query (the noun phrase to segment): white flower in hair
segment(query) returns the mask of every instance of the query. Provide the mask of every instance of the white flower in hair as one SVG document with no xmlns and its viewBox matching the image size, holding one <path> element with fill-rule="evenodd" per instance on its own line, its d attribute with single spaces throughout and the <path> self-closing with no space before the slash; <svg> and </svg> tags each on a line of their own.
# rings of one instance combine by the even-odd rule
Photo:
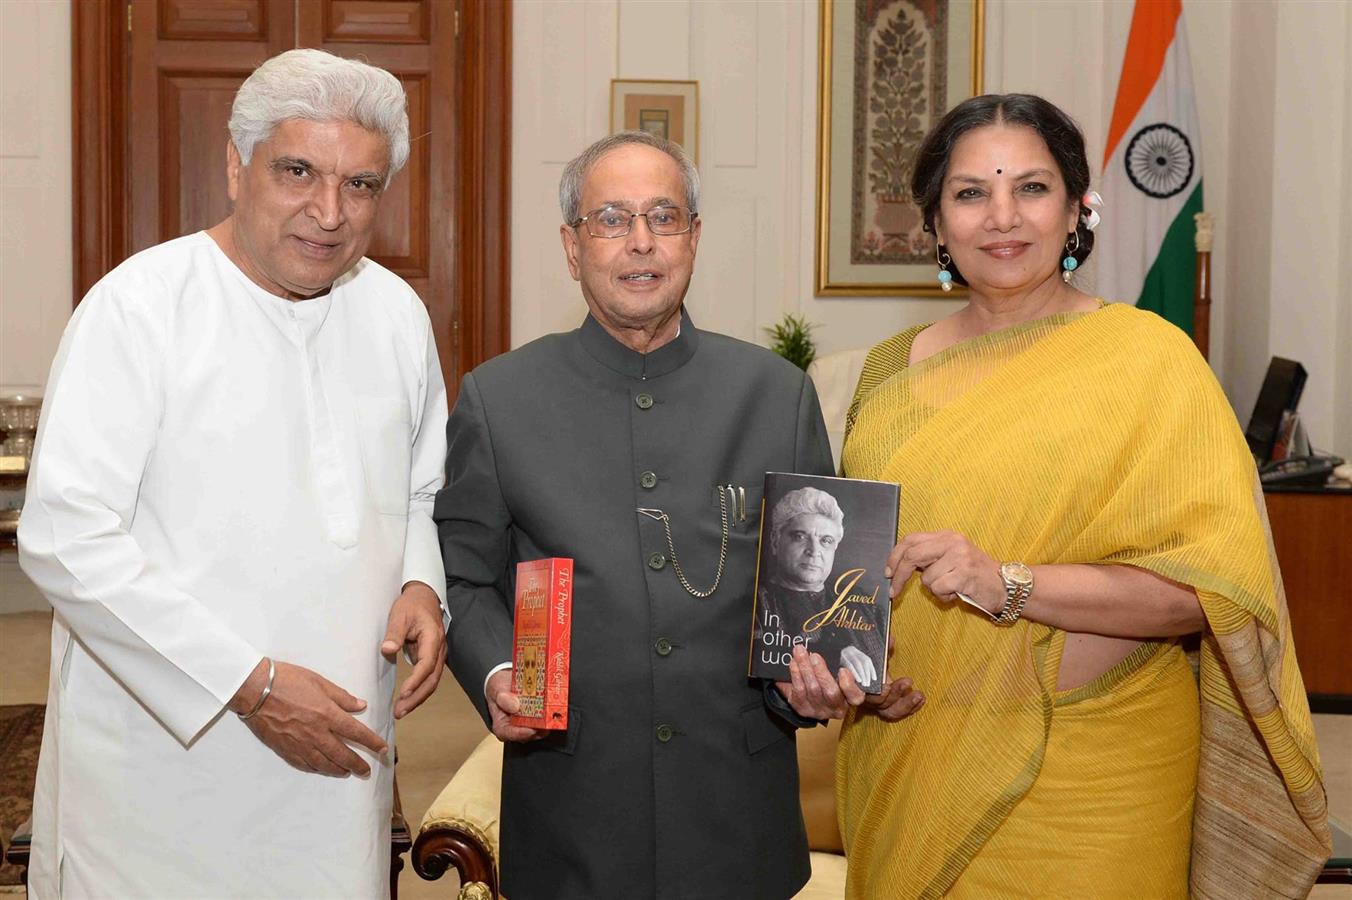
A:
<svg viewBox="0 0 1352 900">
<path fill-rule="evenodd" d="M 1081 205 L 1089 210 L 1081 215 L 1081 217 L 1087 230 L 1093 232 L 1097 226 L 1102 221 L 1098 211 L 1103 207 L 1103 200 L 1099 193 L 1091 190 L 1086 192 L 1081 199 Z"/>
</svg>

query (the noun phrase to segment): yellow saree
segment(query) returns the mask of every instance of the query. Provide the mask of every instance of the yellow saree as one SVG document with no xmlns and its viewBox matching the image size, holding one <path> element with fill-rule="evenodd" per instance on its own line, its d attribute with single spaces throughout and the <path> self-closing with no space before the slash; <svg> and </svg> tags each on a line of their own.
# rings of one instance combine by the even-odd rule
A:
<svg viewBox="0 0 1352 900">
<path fill-rule="evenodd" d="M 1131 564 L 1195 588 L 1207 618 L 1198 689 L 1174 642 L 1148 643 L 1088 686 L 1057 693 L 1057 672 L 1066 633 L 1026 620 L 1004 630 L 963 606 L 939 603 L 912 577 L 894 604 L 892 674 L 910 676 L 928 702 L 915 716 L 893 724 L 867 714 L 848 718 L 841 738 L 837 783 L 851 898 L 1017 895 L 1096 896 L 1305 897 L 1329 851 L 1326 802 L 1310 714 L 1290 638 L 1286 607 L 1253 464 L 1225 395 L 1185 335 L 1150 313 L 1114 304 L 1095 312 L 1057 315 L 960 343 L 912 366 L 905 364 L 914 330 L 881 344 L 870 354 L 851 413 L 842 463 L 846 476 L 894 481 L 902 486 L 900 533 L 950 529 L 964 534 L 994 558 L 1037 563 Z"/>
</svg>

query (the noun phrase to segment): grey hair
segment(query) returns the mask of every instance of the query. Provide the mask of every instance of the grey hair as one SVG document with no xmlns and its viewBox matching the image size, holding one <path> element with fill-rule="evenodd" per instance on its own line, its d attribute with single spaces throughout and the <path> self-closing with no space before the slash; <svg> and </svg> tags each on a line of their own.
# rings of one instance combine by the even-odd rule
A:
<svg viewBox="0 0 1352 900">
<path fill-rule="evenodd" d="M 611 151 L 626 145 L 636 144 L 652 147 L 670 156 L 678 164 L 686 196 L 685 204 L 693 212 L 699 212 L 700 179 L 696 167 L 679 144 L 647 132 L 630 130 L 616 133 L 597 141 L 568 163 L 564 170 L 559 183 L 559 201 L 565 224 L 571 225 L 581 217 L 580 207 L 583 184 L 593 165 L 602 157 Z"/>
<path fill-rule="evenodd" d="M 844 529 L 844 516 L 843 511 L 833 496 L 821 490 L 811 487 L 804 487 L 785 494 L 775 505 L 771 513 L 771 540 L 776 546 L 783 530 L 791 521 L 801 515 L 810 514 L 819 515 L 834 521 L 843 533 Z"/>
<path fill-rule="evenodd" d="M 289 118 L 324 122 L 350 121 L 385 138 L 389 152 L 389 178 L 402 168 L 409 156 L 409 129 L 405 91 L 396 76 L 381 68 L 314 49 L 295 49 L 280 54 L 259 65 L 242 85 L 234 98 L 229 125 L 230 136 L 242 162 L 247 165 L 258 142 L 268 140 L 278 124 Z"/>
</svg>

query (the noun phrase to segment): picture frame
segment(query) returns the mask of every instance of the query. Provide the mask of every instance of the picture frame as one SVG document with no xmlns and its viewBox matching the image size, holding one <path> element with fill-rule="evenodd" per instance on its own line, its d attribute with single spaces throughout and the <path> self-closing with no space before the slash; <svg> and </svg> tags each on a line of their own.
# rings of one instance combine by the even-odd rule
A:
<svg viewBox="0 0 1352 900">
<path fill-rule="evenodd" d="M 642 130 L 664 137 L 680 145 L 698 165 L 699 157 L 698 139 L 699 103 L 698 81 L 611 79 L 610 124 L 612 133 L 627 130 Z"/>
<path fill-rule="evenodd" d="M 981 93 L 984 52 L 984 0 L 819 0 L 818 134 L 815 287 L 816 296 L 962 296 L 962 287 L 945 294 L 937 282 L 933 238 L 923 231 L 919 209 L 910 201 L 910 179 L 917 148 L 932 125 L 956 103 Z"/>
</svg>

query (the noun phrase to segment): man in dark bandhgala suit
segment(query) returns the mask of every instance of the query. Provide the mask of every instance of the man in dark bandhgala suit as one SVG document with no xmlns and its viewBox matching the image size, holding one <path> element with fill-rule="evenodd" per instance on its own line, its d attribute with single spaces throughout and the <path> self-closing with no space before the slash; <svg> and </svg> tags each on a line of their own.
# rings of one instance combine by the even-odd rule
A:
<svg viewBox="0 0 1352 900">
<path fill-rule="evenodd" d="M 511 898 L 788 898 L 809 878 L 808 854 L 799 803 L 794 728 L 816 724 L 826 694 L 843 708 L 845 688 L 819 664 L 811 691 L 782 690 L 746 677 L 763 479 L 767 471 L 830 474 L 833 465 L 815 390 L 804 373 L 764 349 L 697 328 L 683 306 L 700 236 L 698 175 L 680 147 L 639 131 L 604 138 L 568 165 L 561 182 L 562 241 L 570 274 L 579 282 L 590 313 L 576 331 L 548 336 L 482 365 L 464 379 L 448 428 L 447 481 L 434 507 L 448 577 L 448 664 L 489 725 L 505 743 L 501 836 L 502 891 Z M 518 561 L 553 556 L 575 559 L 569 728 L 563 734 L 538 732 L 510 725 L 513 572 Z"/>
</svg>

